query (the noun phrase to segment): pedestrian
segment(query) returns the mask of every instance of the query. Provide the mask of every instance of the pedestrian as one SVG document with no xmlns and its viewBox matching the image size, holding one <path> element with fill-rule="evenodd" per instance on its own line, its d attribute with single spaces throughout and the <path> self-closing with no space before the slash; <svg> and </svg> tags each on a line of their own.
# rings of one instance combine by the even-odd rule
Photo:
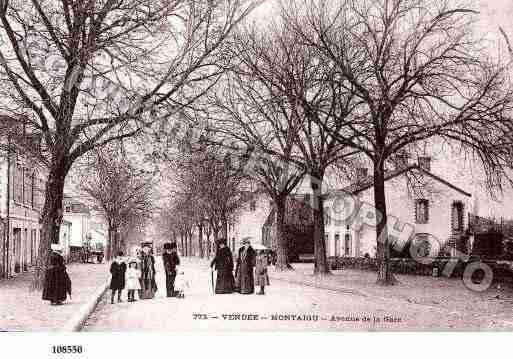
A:
<svg viewBox="0 0 513 359">
<path fill-rule="evenodd" d="M 235 282 L 233 274 L 233 259 L 232 252 L 226 244 L 226 239 L 223 238 L 218 241 L 218 249 L 215 257 L 210 264 L 211 268 L 217 270 L 217 276 L 215 290 L 215 294 L 228 294 L 233 293 L 234 289 Z"/>
<path fill-rule="evenodd" d="M 251 247 L 249 238 L 245 238 L 242 242 L 243 246 L 239 249 L 237 261 L 236 272 L 236 287 L 241 294 L 250 294 L 254 293 L 254 269 L 256 258 L 255 250 Z"/>
<path fill-rule="evenodd" d="M 190 288 L 190 285 L 187 279 L 186 279 L 184 271 L 181 270 L 177 272 L 176 279 L 176 297 L 181 298 L 185 298 L 185 291 Z"/>
<path fill-rule="evenodd" d="M 42 295 L 42 299 L 49 301 L 51 305 L 62 305 L 69 294 L 71 300 L 71 281 L 68 275 L 62 254 L 62 248 L 57 244 L 51 244 L 51 251 L 49 261 L 50 264 L 45 273 L 44 284 Z"/>
<path fill-rule="evenodd" d="M 151 252 L 150 246 L 146 245 L 142 247 L 141 260 L 141 299 L 153 299 L 157 290 L 157 287 L 155 279 L 155 260 Z"/>
<path fill-rule="evenodd" d="M 260 250 L 257 255 L 256 260 L 255 270 L 256 280 L 256 285 L 260 287 L 260 291 L 256 294 L 262 295 L 266 294 L 265 293 L 265 286 L 270 285 L 269 279 L 267 271 L 268 262 L 268 258 L 264 251 Z"/>
<path fill-rule="evenodd" d="M 125 276 L 127 269 L 126 265 L 123 260 L 123 252 L 119 251 L 115 259 L 111 265 L 110 270 L 111 276 L 112 274 L 110 287 L 111 291 L 111 304 L 114 304 L 114 299 L 117 291 L 117 299 L 118 303 L 122 302 L 121 295 L 122 297 L 122 292 L 125 287 Z"/>
<path fill-rule="evenodd" d="M 167 297 L 174 297 L 175 295 L 174 287 L 176 275 L 177 273 L 176 268 L 180 263 L 180 259 L 177 253 L 177 246 L 175 242 L 170 243 L 164 243 L 164 253 L 162 256 L 165 271 L 166 275 L 166 287 Z"/>
<path fill-rule="evenodd" d="M 132 302 L 136 301 L 135 296 L 135 291 L 141 289 L 140 282 L 141 273 L 137 266 L 137 259 L 134 258 L 129 261 L 129 266 L 126 273 L 126 288 L 127 290 L 128 302 Z"/>
</svg>

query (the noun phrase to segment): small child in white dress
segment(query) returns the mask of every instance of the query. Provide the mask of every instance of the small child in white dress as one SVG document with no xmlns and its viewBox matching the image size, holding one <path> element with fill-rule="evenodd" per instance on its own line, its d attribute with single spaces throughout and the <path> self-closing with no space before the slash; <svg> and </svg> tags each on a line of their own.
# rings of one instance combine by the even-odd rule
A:
<svg viewBox="0 0 513 359">
<path fill-rule="evenodd" d="M 128 302 L 132 302 L 136 301 L 135 296 L 135 291 L 141 289 L 140 283 L 141 271 L 137 267 L 137 259 L 132 259 L 129 263 L 129 267 L 126 272 L 126 281 L 125 286 L 128 292 Z"/>
<path fill-rule="evenodd" d="M 178 271 L 175 280 L 175 289 L 177 298 L 184 298 L 185 296 L 185 291 L 189 289 L 190 287 L 189 283 L 186 278 L 183 271 Z"/>
</svg>

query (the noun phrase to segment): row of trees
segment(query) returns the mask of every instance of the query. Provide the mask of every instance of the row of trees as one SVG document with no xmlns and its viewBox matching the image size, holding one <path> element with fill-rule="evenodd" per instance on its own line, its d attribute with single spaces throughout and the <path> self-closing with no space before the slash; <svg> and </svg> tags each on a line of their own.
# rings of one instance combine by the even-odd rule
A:
<svg viewBox="0 0 513 359">
<path fill-rule="evenodd" d="M 183 148 L 181 152 L 166 161 L 170 175 L 169 179 L 173 187 L 169 196 L 160 212 L 159 226 L 166 237 L 175 239 L 184 255 L 192 255 L 192 247 L 198 247 L 199 257 L 209 256 L 214 243 L 221 237 L 228 239 L 228 225 L 233 222 L 237 210 L 251 198 L 252 194 L 248 190 L 248 179 L 243 169 L 231 162 L 231 156 L 225 156 L 214 148 L 202 147 L 200 151 L 190 148 Z M 192 244 L 194 232 L 198 234 L 197 246 Z"/>
<path fill-rule="evenodd" d="M 79 185 L 80 190 L 86 194 L 96 204 L 95 209 L 102 215 L 108 226 L 108 239 L 106 251 L 106 257 L 109 261 L 113 254 L 122 249 L 126 251 L 129 244 L 139 244 L 137 243 L 128 243 L 129 238 L 138 238 L 138 234 L 144 233 L 144 229 L 151 218 L 153 207 L 153 196 L 155 181 L 155 173 L 148 172 L 137 168 L 129 162 L 123 152 L 116 150 L 111 151 L 99 150 L 94 153 L 88 172 L 82 173 L 83 179 Z"/>
<path fill-rule="evenodd" d="M 394 280 L 389 267 L 390 246 L 387 227 L 387 207 L 384 181 L 386 173 L 404 154 L 438 141 L 447 151 L 454 146 L 484 169 L 487 188 L 492 192 L 501 189 L 505 183 L 511 184 L 513 125 L 511 117 L 513 95 L 507 63 L 488 55 L 486 45 L 473 30 L 478 14 L 470 8 L 455 7 L 448 0 L 283 0 L 280 5 L 278 18 L 268 24 L 248 26 L 237 32 L 230 44 L 230 50 L 236 60 L 231 70 L 225 74 L 223 84 L 209 99 L 211 128 L 217 142 L 229 147 L 245 146 L 264 154 L 252 174 L 265 187 L 281 213 L 282 198 L 288 194 L 302 174 L 309 175 L 314 196 L 315 250 L 315 273 L 328 273 L 324 237 L 322 185 L 327 171 L 334 166 L 347 171 L 356 163 L 363 161 L 371 165 L 374 182 L 374 201 L 378 222 L 376 232 L 379 266 L 378 283 L 393 284 Z M 285 266 L 283 254 L 285 246 L 281 245 L 281 265 Z"/>
<path fill-rule="evenodd" d="M 199 98 L 215 84 L 226 67 L 229 60 L 224 54 L 224 45 L 235 27 L 256 5 L 256 1 L 224 0 L 218 1 L 162 0 L 55 0 L 13 1 L 5 0 L 0 5 L 0 35 L 2 42 L 0 49 L 0 94 L 2 98 L 2 110 L 15 120 L 22 118 L 31 131 L 40 133 L 42 137 L 41 156 L 49 171 L 42 217 L 42 232 L 34 283 L 35 288 L 41 287 L 44 270 L 47 266 L 50 243 L 58 239 L 61 218 L 64 183 L 69 172 L 78 159 L 94 149 L 119 140 L 140 134 L 155 123 L 173 118 L 179 109 L 188 106 Z"/>
<path fill-rule="evenodd" d="M 489 190 L 501 189 L 510 179 L 512 156 L 511 88 L 506 65 L 486 54 L 486 46 L 472 30 L 478 14 L 470 8 L 454 7 L 451 0 L 282 0 L 275 21 L 250 25 L 233 32 L 259 1 L 119 0 L 35 0 L 28 2 L 3 1 L 1 8 L 0 89 L 3 110 L 42 136 L 41 155 L 49 170 L 42 220 L 42 234 L 35 281 L 38 285 L 47 264 L 49 244 L 58 237 L 64 182 L 73 164 L 93 149 L 140 134 L 162 123 L 185 120 L 180 115 L 188 112 L 208 123 L 208 144 L 199 155 L 194 150 L 178 159 L 179 167 L 175 199 L 180 197 L 184 213 L 203 213 L 194 224 L 207 222 L 214 233 L 225 233 L 229 217 L 242 198 L 236 193 L 232 204 L 223 189 L 238 188 L 239 178 L 251 177 L 267 191 L 279 209 L 278 222 L 283 218 L 282 202 L 305 174 L 309 177 L 314 195 L 315 251 L 315 273 L 328 273 L 324 235 L 322 185 L 329 168 L 350 169 L 355 161 L 367 160 L 373 167 L 376 217 L 381 219 L 376 229 L 380 283 L 388 284 L 394 282 L 388 267 L 389 250 L 384 182 L 386 170 L 400 155 L 436 139 L 446 146 L 457 146 L 483 166 Z M 246 165 L 217 165 L 228 149 L 240 155 L 229 155 Z M 286 268 L 286 245 L 280 240 L 279 267 Z M 216 179 L 205 186 L 195 182 L 197 177 Z M 219 169 L 211 178 L 210 169 Z"/>
</svg>

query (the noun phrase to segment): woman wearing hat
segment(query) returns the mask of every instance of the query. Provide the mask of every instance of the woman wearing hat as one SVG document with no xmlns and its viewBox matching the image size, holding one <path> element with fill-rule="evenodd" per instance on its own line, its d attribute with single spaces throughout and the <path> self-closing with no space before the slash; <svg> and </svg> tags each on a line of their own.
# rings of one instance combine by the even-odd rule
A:
<svg viewBox="0 0 513 359">
<path fill-rule="evenodd" d="M 233 264 L 233 259 L 232 252 L 226 244 L 226 239 L 221 239 L 218 243 L 218 249 L 215 257 L 210 264 L 211 268 L 215 268 L 217 272 L 217 276 L 215 290 L 215 294 L 228 294 L 233 293 L 234 289 Z"/>
<path fill-rule="evenodd" d="M 51 247 L 52 251 L 50 254 L 50 265 L 45 274 L 43 291 L 41 299 L 50 301 L 51 305 L 61 305 L 66 299 L 68 293 L 71 298 L 71 281 L 67 273 L 62 254 L 62 248 L 57 244 L 52 244 Z"/>
<path fill-rule="evenodd" d="M 148 245 L 143 246 L 140 261 L 141 259 L 141 299 L 153 299 L 157 290 L 155 278 L 156 271 L 155 270 L 155 259 L 151 253 L 151 249 Z"/>
<path fill-rule="evenodd" d="M 255 266 L 256 258 L 256 254 L 253 248 L 251 247 L 249 238 L 245 238 L 242 242 L 243 246 L 239 249 L 237 261 L 236 272 L 236 286 L 241 294 L 250 294 L 254 293 L 254 274 L 253 270 Z"/>
<path fill-rule="evenodd" d="M 162 256 L 163 261 L 166 275 L 166 287 L 167 297 L 175 297 L 174 285 L 177 272 L 176 271 L 176 267 L 180 264 L 180 260 L 177 251 L 177 246 L 175 242 L 170 243 L 164 243 L 164 253 Z"/>
</svg>

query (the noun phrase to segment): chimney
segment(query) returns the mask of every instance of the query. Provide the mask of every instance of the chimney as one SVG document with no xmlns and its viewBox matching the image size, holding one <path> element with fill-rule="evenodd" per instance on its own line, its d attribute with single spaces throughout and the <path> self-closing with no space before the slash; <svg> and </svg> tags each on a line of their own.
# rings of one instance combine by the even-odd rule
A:
<svg viewBox="0 0 513 359">
<path fill-rule="evenodd" d="M 356 168 L 356 181 L 359 182 L 366 178 L 368 175 L 368 169 L 364 167 L 360 167 Z"/>
<path fill-rule="evenodd" d="M 431 171 L 431 157 L 419 157 L 418 159 L 418 163 L 419 167 L 429 172 Z"/>
</svg>

